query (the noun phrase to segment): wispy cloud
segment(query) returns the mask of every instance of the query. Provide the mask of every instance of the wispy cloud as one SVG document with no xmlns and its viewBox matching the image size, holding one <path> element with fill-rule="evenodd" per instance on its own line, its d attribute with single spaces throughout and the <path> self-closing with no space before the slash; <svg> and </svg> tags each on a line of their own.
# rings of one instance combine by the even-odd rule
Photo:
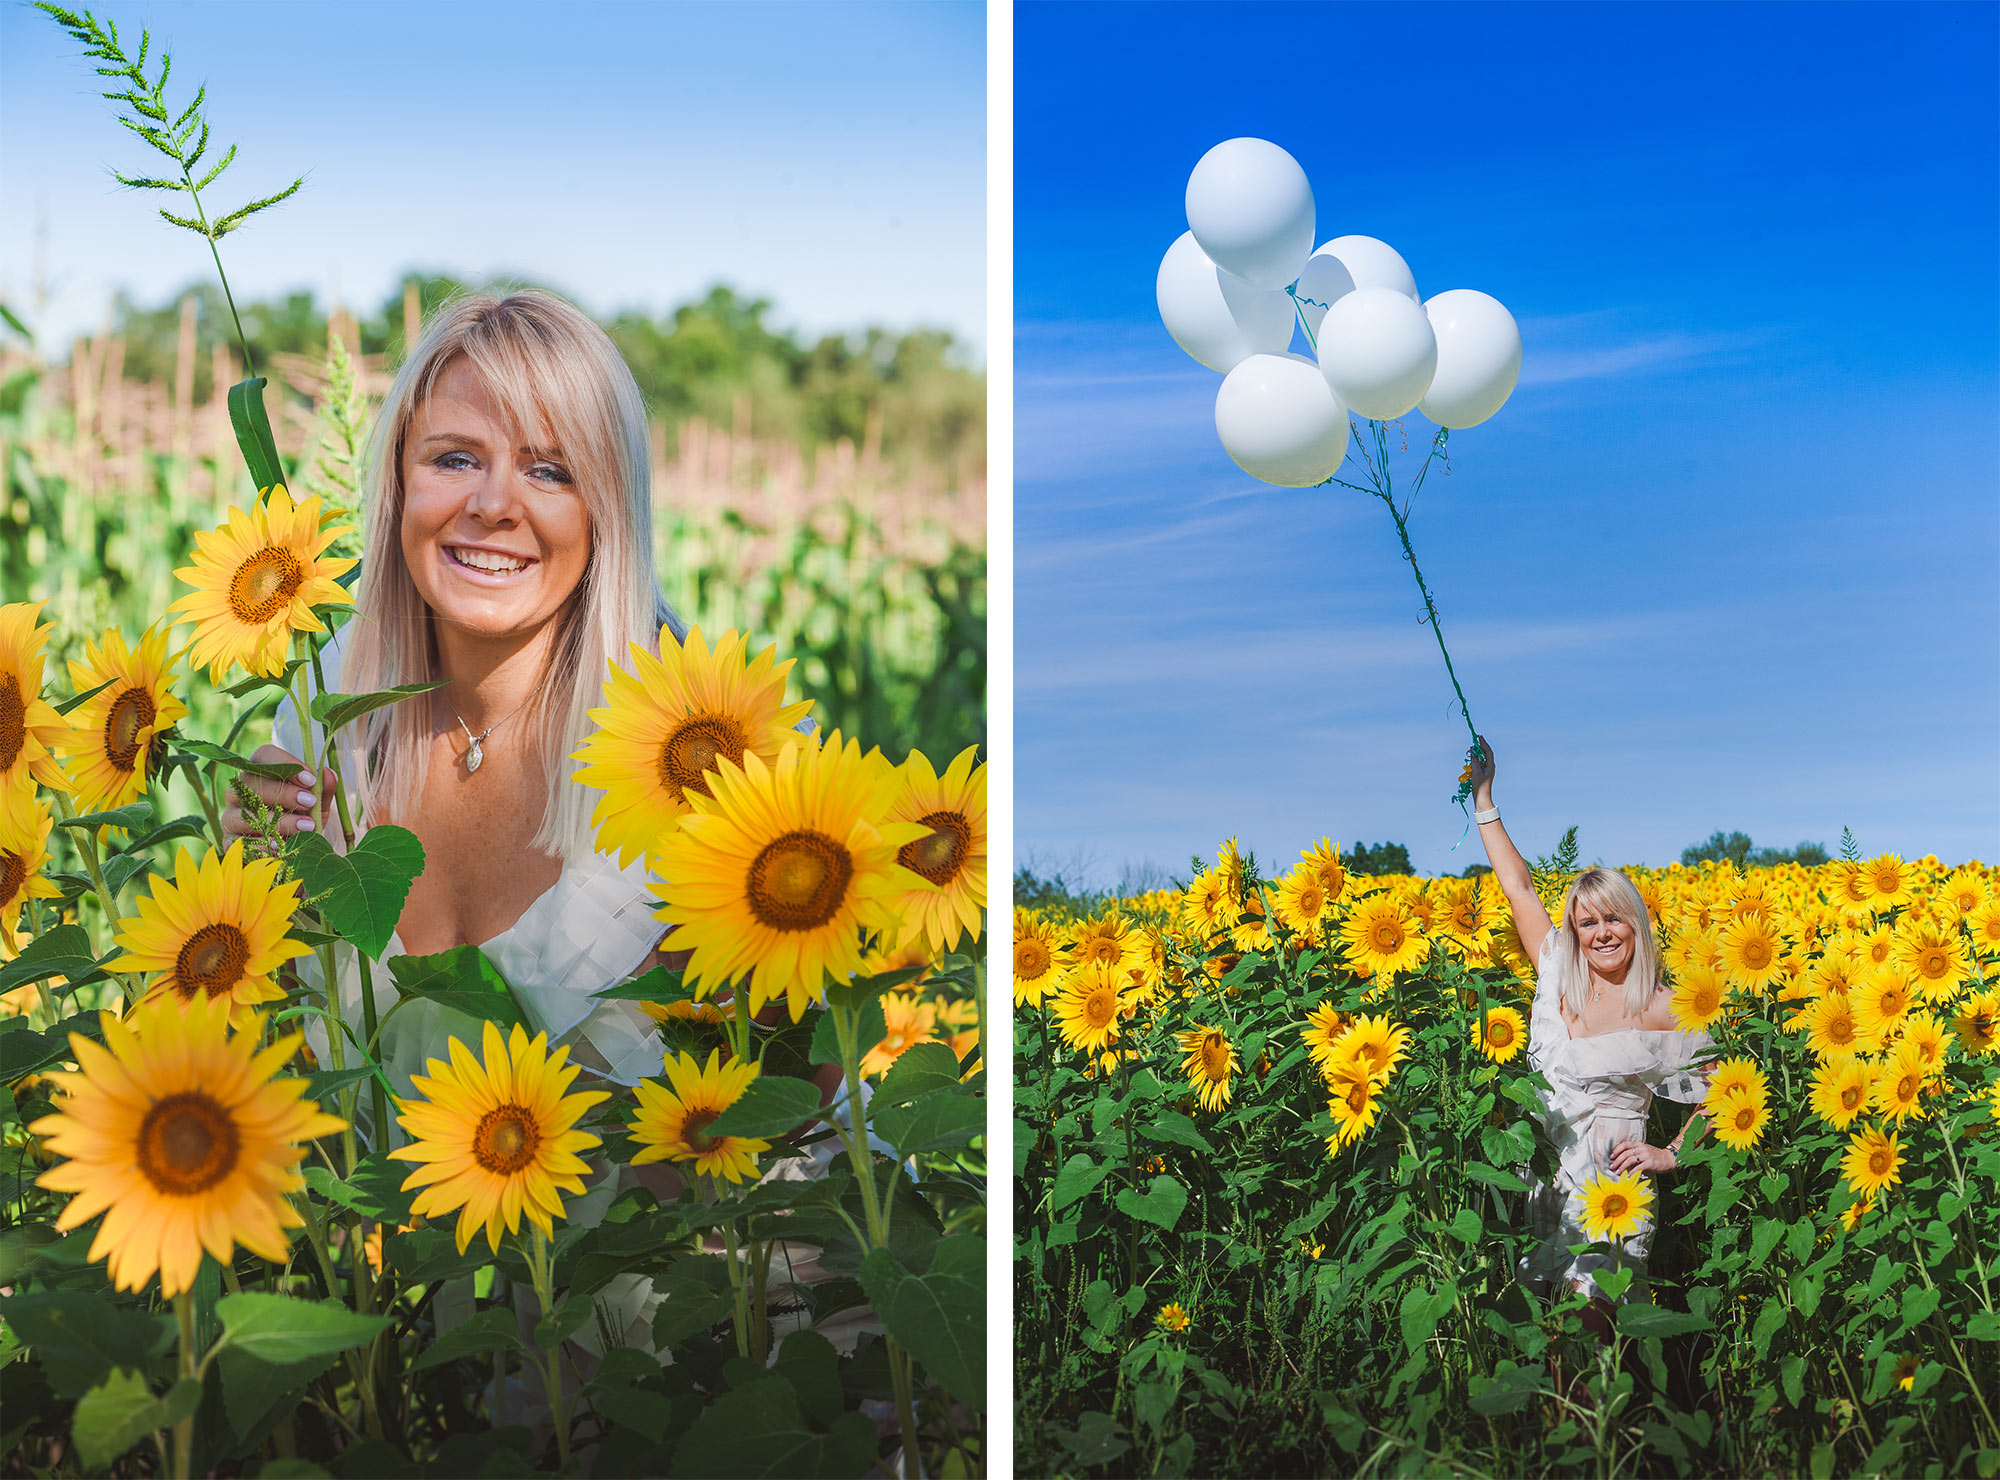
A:
<svg viewBox="0 0 2000 1480">
<path fill-rule="evenodd" d="M 1704 362 L 1716 362 L 1769 343 L 1775 336 L 1772 330 L 1647 332 L 1624 327 L 1635 315 L 1629 310 L 1607 309 L 1582 314 L 1526 319 L 1521 326 L 1525 349 L 1521 385 L 1535 386 L 1618 377 Z"/>
</svg>

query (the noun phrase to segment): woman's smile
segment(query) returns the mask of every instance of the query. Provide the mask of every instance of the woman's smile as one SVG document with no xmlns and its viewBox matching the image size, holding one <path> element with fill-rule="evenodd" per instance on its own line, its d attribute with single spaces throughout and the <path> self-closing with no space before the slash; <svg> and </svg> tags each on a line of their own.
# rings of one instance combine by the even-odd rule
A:
<svg viewBox="0 0 2000 1480">
<path fill-rule="evenodd" d="M 441 548 L 454 570 L 476 579 L 481 584 L 495 583 L 506 584 L 523 575 L 539 562 L 531 555 L 500 551 L 490 546 L 466 544 L 445 544 Z"/>
</svg>

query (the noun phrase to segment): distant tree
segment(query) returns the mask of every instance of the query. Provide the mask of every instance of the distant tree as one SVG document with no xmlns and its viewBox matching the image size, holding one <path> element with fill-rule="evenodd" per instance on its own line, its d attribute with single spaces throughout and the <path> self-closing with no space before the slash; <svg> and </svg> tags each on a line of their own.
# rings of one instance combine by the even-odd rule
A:
<svg viewBox="0 0 2000 1480">
<path fill-rule="evenodd" d="M 1491 874 L 1493 870 L 1490 865 L 1482 863 L 1474 863 L 1467 866 L 1463 871 L 1460 877 L 1470 879 L 1484 875 Z"/>
<path fill-rule="evenodd" d="M 1356 841 L 1342 862 L 1348 873 L 1361 876 L 1372 876 L 1413 873 L 1413 869 L 1406 846 L 1399 843 L 1385 842 L 1372 846 Z"/>
<path fill-rule="evenodd" d="M 1804 840 L 1790 849 L 1754 848 L 1751 839 L 1739 830 L 1727 834 L 1717 831 L 1704 842 L 1684 850 L 1680 857 L 1685 866 L 1726 859 L 1737 867 L 1772 867 L 1788 863 L 1815 867 L 1828 861 L 1829 855 L 1823 844 Z"/>
</svg>

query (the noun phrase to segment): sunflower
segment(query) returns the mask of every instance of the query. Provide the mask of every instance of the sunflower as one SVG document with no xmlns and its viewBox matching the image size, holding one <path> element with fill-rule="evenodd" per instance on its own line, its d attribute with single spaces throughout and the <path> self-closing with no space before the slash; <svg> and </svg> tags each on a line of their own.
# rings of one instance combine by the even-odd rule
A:
<svg viewBox="0 0 2000 1480">
<path fill-rule="evenodd" d="M 184 1004 L 200 997 L 230 1001 L 239 1027 L 247 1026 L 250 1008 L 285 996 L 274 976 L 287 960 L 309 954 L 311 947 L 287 935 L 299 903 L 299 883 L 279 881 L 279 859 L 246 860 L 240 838 L 224 855 L 211 851 L 198 863 L 185 844 L 178 850 L 173 881 L 155 877 L 149 894 L 137 900 L 137 914 L 118 921 L 116 943 L 127 953 L 108 965 L 114 971 L 158 973 L 154 995 L 174 995 Z"/>
<path fill-rule="evenodd" d="M 1872 1196 L 1854 1198 L 1840 1214 L 1840 1220 L 1845 1231 L 1852 1232 L 1873 1209 L 1874 1201 Z"/>
<path fill-rule="evenodd" d="M 1926 1001 L 1942 1002 L 1953 996 L 1967 975 L 1969 965 L 1965 944 L 1955 926 L 1944 927 L 1930 920 L 1906 917 L 1897 935 L 1894 960 L 1913 980 L 1916 988 Z"/>
<path fill-rule="evenodd" d="M 104 1214 L 87 1257 L 107 1259 L 107 1274 L 120 1290 L 140 1290 L 157 1270 L 163 1299 L 191 1289 L 205 1250 L 226 1268 L 237 1244 L 279 1264 L 291 1257 L 287 1229 L 303 1224 L 288 1197 L 303 1189 L 301 1142 L 340 1132 L 345 1124 L 302 1097 L 306 1080 L 272 1078 L 304 1041 L 290 1034 L 259 1050 L 257 1031 L 228 1034 L 228 1004 L 203 999 L 184 1012 L 163 1003 L 143 1004 L 126 1019 L 101 1014 L 102 1046 L 74 1033 L 68 1041 L 79 1071 L 58 1076 L 63 1093 L 56 1112 L 29 1127 L 48 1151 L 68 1159 L 39 1178 L 42 1188 L 75 1194 L 56 1220 L 57 1231 L 68 1232 Z"/>
<path fill-rule="evenodd" d="M 1720 928 L 1712 926 L 1686 929 L 1678 933 L 1662 954 L 1662 959 L 1676 975 L 1699 969 L 1720 974 L 1723 968 L 1724 955 L 1720 940 Z"/>
<path fill-rule="evenodd" d="M 1879 1190 L 1900 1181 L 1900 1169 L 1903 1159 L 1895 1133 L 1884 1134 L 1879 1128 L 1869 1127 L 1851 1134 L 1849 1147 L 1842 1159 L 1842 1177 L 1854 1191 L 1872 1198 Z"/>
<path fill-rule="evenodd" d="M 0 956 L 13 955 L 13 944 L 23 902 L 30 898 L 56 897 L 62 892 L 41 873 L 50 859 L 46 844 L 54 822 L 49 809 L 37 800 L 32 784 L 0 782 Z"/>
<path fill-rule="evenodd" d="M 1392 1076 L 1398 1063 L 1409 1054 L 1409 1033 L 1405 1027 L 1390 1023 L 1387 1017 L 1363 1016 L 1354 1021 L 1332 1046 L 1329 1064 L 1333 1068 L 1352 1065 L 1373 1079 L 1386 1083 Z"/>
<path fill-rule="evenodd" d="M 1217 861 L 1213 871 L 1221 878 L 1232 897 L 1240 900 L 1246 893 L 1246 870 L 1236 837 L 1230 837 L 1219 847 Z"/>
<path fill-rule="evenodd" d="M 1302 864 L 1290 872 L 1280 884 L 1276 908 L 1277 917 L 1310 946 L 1321 943 L 1320 921 L 1330 902 L 1317 872 Z"/>
<path fill-rule="evenodd" d="M 1727 988 L 1721 976 L 1709 967 L 1691 966 L 1680 971 L 1672 993 L 1671 1008 L 1674 1021 L 1684 1032 L 1705 1029 L 1721 1015 L 1727 995 Z"/>
<path fill-rule="evenodd" d="M 713 797 L 712 778 L 722 760 L 742 767 L 748 754 L 773 764 L 784 746 L 800 739 L 794 728 L 811 707 L 809 702 L 784 704 L 785 683 L 794 661 L 777 662 L 775 645 L 748 660 L 746 637 L 732 628 L 711 651 L 698 627 L 690 628 L 683 643 L 674 641 L 670 628 L 661 627 L 657 654 L 635 643 L 630 646 L 633 672 L 613 664 L 603 687 L 605 706 L 589 712 L 598 727 L 571 757 L 585 763 L 574 775 L 577 783 L 604 791 L 592 815 L 600 853 L 617 852 L 622 867 L 640 856 L 657 857 L 660 845 L 690 812 L 692 796 Z"/>
<path fill-rule="evenodd" d="M 1871 1091 L 1871 1103 L 1882 1116 L 1899 1123 L 1916 1112 L 1929 1074 L 1920 1045 L 1905 1043 L 1877 1066 Z"/>
<path fill-rule="evenodd" d="M 2000 899 L 1990 899 L 1969 912 L 1965 918 L 1964 923 L 1972 938 L 1976 950 L 1984 957 L 2000 950 Z"/>
<path fill-rule="evenodd" d="M 1765 1072 L 1750 1058 L 1734 1058 L 1720 1061 L 1711 1070 L 1706 1102 L 1710 1106 L 1719 1105 L 1725 1097 L 1738 1092 L 1768 1095 L 1768 1083 Z"/>
<path fill-rule="evenodd" d="M 1907 1392 L 1913 1390 L 1915 1379 L 1923 1363 L 1920 1356 L 1910 1353 L 1903 1353 L 1898 1356 L 1892 1369 L 1892 1377 L 1899 1389 Z"/>
<path fill-rule="evenodd" d="M 1908 979 L 1895 967 L 1884 967 L 1873 972 L 1855 999 L 1855 1018 L 1858 1031 L 1879 1041 L 1892 1037 L 1912 1004 L 1913 990 Z"/>
<path fill-rule="evenodd" d="M 770 767 L 754 749 L 745 753 L 741 767 L 725 762 L 706 778 L 714 795 L 691 793 L 694 808 L 658 846 L 662 902 L 659 918 L 679 924 L 676 944 L 693 952 L 684 975 L 699 995 L 749 974 L 753 1013 L 770 1000 L 787 999 L 792 1020 L 800 1021 L 808 1002 L 820 996 L 829 972 L 844 980 L 863 966 L 862 931 L 898 932 L 897 904 L 908 889 L 930 886 L 895 861 L 898 848 L 925 835 L 921 824 L 886 820 L 900 781 L 876 750 L 863 755 L 858 742 L 843 743 L 836 729 L 822 747 L 806 737 L 788 740 Z"/>
<path fill-rule="evenodd" d="M 1810 1004 L 1804 1011 L 1809 1047 L 1814 1054 L 1822 1058 L 1840 1054 L 1850 1054 L 1872 1048 L 1876 1041 L 1874 1035 L 1863 1032 L 1858 1023 L 1852 1002 L 1846 994 L 1829 993 Z"/>
<path fill-rule="evenodd" d="M 1841 1054 L 1828 1059 L 1814 1070 L 1810 1103 L 1813 1113 L 1837 1129 L 1844 1130 L 1866 1109 L 1871 1093 L 1873 1078 L 1869 1065 L 1855 1055 Z"/>
<path fill-rule="evenodd" d="M 1871 914 L 1872 891 L 1863 866 L 1857 862 L 1842 862 L 1833 865 L 1834 871 L 1827 883 L 1827 895 L 1832 906 L 1846 918 L 1865 923 Z"/>
<path fill-rule="evenodd" d="M 518 1022 L 505 1042 L 492 1020 L 483 1024 L 483 1063 L 455 1035 L 449 1042 L 450 1063 L 429 1059 L 429 1076 L 412 1077 L 419 1099 L 398 1099 L 400 1123 L 413 1141 L 388 1153 L 390 1158 L 420 1163 L 406 1178 L 402 1189 L 423 1188 L 411 1206 L 414 1213 L 435 1218 L 460 1209 L 456 1245 L 462 1254 L 482 1226 L 496 1255 L 501 1232 L 517 1233 L 523 1215 L 548 1238 L 555 1217 L 565 1216 L 560 1191 L 581 1194 L 588 1169 L 577 1153 L 600 1144 L 600 1137 L 573 1128 L 580 1115 L 610 1097 L 606 1092 L 565 1093 L 580 1067 L 566 1064 L 568 1048 L 549 1054 L 545 1032 L 530 1039 Z"/>
<path fill-rule="evenodd" d="M 1182 1067 L 1204 1110 L 1218 1111 L 1230 1104 L 1233 1076 L 1241 1071 L 1240 1060 L 1225 1033 L 1220 1029 L 1197 1023 L 1191 1030 L 1176 1034 L 1177 1045 L 1184 1057 Z"/>
<path fill-rule="evenodd" d="M 859 1066 L 862 1076 L 873 1077 L 883 1074 L 907 1050 L 919 1043 L 937 1041 L 935 1031 L 937 1016 L 935 1006 L 912 995 L 898 992 L 885 992 L 879 998 L 885 1018 L 885 1036 L 864 1053 Z"/>
<path fill-rule="evenodd" d="M 1342 925 L 1342 938 L 1347 946 L 1349 960 L 1367 966 L 1378 978 L 1386 980 L 1393 972 L 1415 968 L 1425 960 L 1429 946 L 1407 904 L 1391 894 L 1377 894 L 1355 904 Z"/>
<path fill-rule="evenodd" d="M 1849 995 L 1863 984 L 1867 974 L 1853 957 L 1829 948 L 1821 957 L 1811 963 L 1807 973 L 1807 981 L 1813 995 L 1822 997 L 1830 994 Z"/>
<path fill-rule="evenodd" d="M 1488 1007 L 1482 1019 L 1472 1025 L 1471 1042 L 1488 1058 L 1496 1062 L 1507 1062 L 1518 1054 L 1525 1040 L 1526 1030 L 1522 1015 L 1511 1006 Z"/>
<path fill-rule="evenodd" d="M 44 646 L 53 624 L 37 625 L 43 601 L 0 604 L 0 792 L 31 787 L 34 781 L 63 792 L 71 788 L 52 752 L 67 738 L 71 725 L 42 698 Z"/>
<path fill-rule="evenodd" d="M 150 769 L 152 741 L 189 712 L 165 684 L 167 632 L 156 624 L 130 649 L 118 629 L 108 629 L 97 644 L 86 644 L 84 663 L 71 662 L 68 669 L 78 693 L 104 686 L 99 693 L 70 713 L 71 730 L 58 746 L 72 760 L 67 772 L 84 811 L 108 810 L 132 801 L 144 791 Z"/>
<path fill-rule="evenodd" d="M 901 903 L 905 940 L 923 938 L 939 956 L 956 948 L 962 936 L 978 936 L 986 900 L 987 878 L 986 766 L 975 766 L 977 746 L 964 748 L 940 778 L 921 751 L 911 750 L 901 773 L 903 792 L 890 814 L 893 819 L 918 823 L 929 832 L 901 848 L 898 862 L 936 887 L 907 892 Z"/>
<path fill-rule="evenodd" d="M 1177 1302 L 1171 1302 L 1162 1306 L 1156 1314 L 1154 1320 L 1155 1327 L 1163 1332 L 1178 1333 L 1187 1330 L 1191 1322 L 1190 1313 Z"/>
<path fill-rule="evenodd" d="M 1739 1090 L 1723 1095 L 1719 1101 L 1711 1097 L 1704 1107 L 1711 1120 L 1717 1138 L 1732 1150 L 1743 1151 L 1755 1145 L 1760 1138 L 1769 1119 L 1768 1102 L 1762 1090 Z"/>
<path fill-rule="evenodd" d="M 197 626 L 190 652 L 193 665 L 209 664 L 211 681 L 219 686 L 226 672 L 237 663 L 255 675 L 282 675 L 292 632 L 326 632 L 314 607 L 352 604 L 352 598 L 336 578 L 354 567 L 357 561 L 324 553 L 351 527 L 322 527 L 320 499 L 314 495 L 295 505 L 287 489 L 280 483 L 269 488 L 251 509 L 231 509 L 221 527 L 197 535 L 193 564 L 175 575 L 194 590 L 168 608 Z"/>
<path fill-rule="evenodd" d="M 1887 966 L 1893 960 L 1897 941 L 1895 930 L 1891 925 L 1883 924 L 1874 927 L 1861 934 L 1855 945 L 1856 959 L 1864 968 L 1877 969 Z"/>
<path fill-rule="evenodd" d="M 1620 1176 L 1602 1175 L 1588 1179 L 1579 1193 L 1583 1203 L 1582 1220 L 1586 1234 L 1593 1242 L 1624 1238 L 1637 1234 L 1641 1221 L 1652 1206 L 1653 1194 L 1640 1173 L 1634 1172 Z"/>
<path fill-rule="evenodd" d="M 1912 899 L 1915 870 L 1897 855 L 1886 853 L 1854 866 L 1860 882 L 1857 887 L 1862 893 L 1867 907 L 1876 912 L 1885 912 Z"/>
<path fill-rule="evenodd" d="M 1900 1043 L 1916 1048 L 1926 1074 L 1934 1075 L 1942 1071 L 1945 1053 L 1950 1037 L 1943 1025 L 1928 1013 L 1913 1012 L 1904 1017 Z"/>
<path fill-rule="evenodd" d="M 1087 965 L 1074 970 L 1053 1000 L 1051 1009 L 1057 1019 L 1064 1042 L 1073 1049 L 1090 1054 L 1102 1051 L 1119 1036 L 1125 1002 L 1123 974 L 1101 965 Z"/>
<path fill-rule="evenodd" d="M 2000 1053 L 2000 991 L 1988 990 L 1968 997 L 1961 1005 L 1959 1014 L 1953 1019 L 1953 1031 L 1963 1051 L 1969 1055 Z"/>
<path fill-rule="evenodd" d="M 1239 909 L 1239 901 L 1231 890 L 1228 882 L 1217 870 L 1206 870 L 1196 876 L 1182 895 L 1181 913 L 1193 928 L 1196 940 L 1205 944 L 1210 937 L 1232 928 Z"/>
<path fill-rule="evenodd" d="M 1719 938 L 1724 974 L 1731 983 L 1747 991 L 1761 991 L 1777 977 L 1785 944 L 1776 927 L 1759 914 L 1750 914 L 1732 920 L 1723 927 Z"/>
<path fill-rule="evenodd" d="M 1329 1154 L 1334 1155 L 1349 1142 L 1357 1139 L 1375 1119 L 1379 1111 L 1379 1082 L 1356 1064 L 1347 1063 L 1333 1067 L 1326 1076 L 1330 1096 L 1328 1113 L 1336 1122 L 1336 1134 L 1326 1140 Z"/>
<path fill-rule="evenodd" d="M 1071 946 L 1076 966 L 1100 966 L 1121 976 L 1144 965 L 1149 955 L 1148 943 L 1114 903 L 1101 916 L 1085 921 L 1079 928 Z"/>
<path fill-rule="evenodd" d="M 1985 881 L 1978 871 L 1969 866 L 1954 870 L 1935 890 L 1932 899 L 1934 906 L 1944 912 L 1950 923 L 1956 923 L 1989 900 L 1991 895 Z"/>
<path fill-rule="evenodd" d="M 1060 988 L 1068 965 L 1060 959 L 1054 927 L 1027 910 L 1017 907 L 1014 912 L 1013 957 L 1013 1001 L 1016 1006 L 1041 1006 L 1046 993 Z"/>
<path fill-rule="evenodd" d="M 1323 837 L 1314 848 L 1302 851 L 1301 862 L 1315 872 L 1319 877 L 1330 904 L 1339 901 L 1343 894 L 1347 880 L 1346 871 L 1340 862 L 1338 846 Z"/>
<path fill-rule="evenodd" d="M 1476 878 L 1443 886 L 1434 921 L 1444 939 L 1458 944 L 1462 955 L 1475 964 L 1484 963 L 1489 958 L 1489 946 L 1497 920 L 1497 913 L 1483 893 Z"/>
<path fill-rule="evenodd" d="M 712 1050 L 704 1066 L 684 1051 L 664 1063 L 665 1085 L 656 1080 L 642 1080 L 636 1088 L 637 1110 L 629 1125 L 632 1137 L 644 1148 L 630 1158 L 633 1166 L 661 1161 L 692 1162 L 697 1173 L 738 1183 L 757 1177 L 756 1156 L 770 1149 L 768 1140 L 706 1134 L 709 1125 L 736 1102 L 760 1074 L 760 1064 L 747 1059 L 721 1064 L 719 1050 Z M 461 1246 L 468 1236 L 461 1221 Z"/>
</svg>

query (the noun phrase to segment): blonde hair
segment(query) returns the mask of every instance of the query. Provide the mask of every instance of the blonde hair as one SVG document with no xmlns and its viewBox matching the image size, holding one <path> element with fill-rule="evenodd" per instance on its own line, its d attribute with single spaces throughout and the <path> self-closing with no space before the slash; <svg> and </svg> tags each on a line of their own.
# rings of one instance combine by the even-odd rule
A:
<svg viewBox="0 0 2000 1480">
<path fill-rule="evenodd" d="M 1660 959 L 1653 924 L 1641 894 L 1629 879 L 1619 871 L 1593 866 L 1578 876 L 1565 896 L 1555 952 L 1556 985 L 1562 1002 L 1580 1018 L 1588 1001 L 1590 970 L 1574 925 L 1579 906 L 1618 917 L 1631 925 L 1634 932 L 1632 957 L 1624 981 L 1627 1015 L 1636 1017 L 1644 1010 L 1660 984 Z"/>
<path fill-rule="evenodd" d="M 578 309 L 547 293 L 523 290 L 501 298 L 477 294 L 452 301 L 427 325 L 389 391 L 375 429 L 364 497 L 367 517 L 355 619 L 350 623 L 341 686 L 360 693 L 439 678 L 434 616 L 417 591 L 401 550 L 403 445 L 411 418 L 448 368 L 461 361 L 473 367 L 526 444 L 557 446 L 590 518 L 590 550 L 583 577 L 559 618 L 547 673 L 520 721 L 548 759 L 548 794 L 534 846 L 564 860 L 595 851 L 589 821 L 598 793 L 574 783 L 571 756 L 593 727 L 587 711 L 600 700 L 609 661 L 627 661 L 628 643 L 652 647 L 664 626 L 678 642 L 686 629 L 660 592 L 653 556 L 649 445 L 645 409 L 631 371 L 604 331 Z M 430 737 L 427 705 L 403 703 L 378 711 L 367 722 L 361 800 L 376 821 L 410 815 L 426 781 Z"/>
</svg>

